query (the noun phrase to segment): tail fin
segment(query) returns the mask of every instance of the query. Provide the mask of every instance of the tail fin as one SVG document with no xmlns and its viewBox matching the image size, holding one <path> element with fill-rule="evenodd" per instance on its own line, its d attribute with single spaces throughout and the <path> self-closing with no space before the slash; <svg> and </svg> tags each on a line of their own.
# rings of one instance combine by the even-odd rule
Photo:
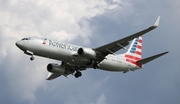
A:
<svg viewBox="0 0 180 104">
<path fill-rule="evenodd" d="M 132 42 L 130 47 L 127 52 L 126 52 L 124 56 L 127 62 L 129 62 L 136 65 L 140 67 L 142 67 L 142 64 L 137 63 L 137 61 L 141 60 L 142 54 L 142 36 L 138 36 L 140 37 L 135 38 Z"/>
<path fill-rule="evenodd" d="M 142 52 L 142 36 L 138 36 L 140 37 L 135 38 L 131 44 L 130 48 L 128 50 L 126 54 L 125 52 L 125 58 L 129 60 L 136 61 L 141 60 Z"/>
<path fill-rule="evenodd" d="M 126 53 L 125 52 L 124 56 L 127 62 L 129 62 L 138 66 L 142 68 L 142 64 L 143 65 L 157 58 L 159 58 L 159 57 L 164 55 L 168 53 L 169 52 L 164 52 L 150 57 L 143 59 L 141 59 L 142 53 L 142 36 L 138 36 L 140 37 L 135 38 L 132 43 L 130 47 Z"/>
</svg>

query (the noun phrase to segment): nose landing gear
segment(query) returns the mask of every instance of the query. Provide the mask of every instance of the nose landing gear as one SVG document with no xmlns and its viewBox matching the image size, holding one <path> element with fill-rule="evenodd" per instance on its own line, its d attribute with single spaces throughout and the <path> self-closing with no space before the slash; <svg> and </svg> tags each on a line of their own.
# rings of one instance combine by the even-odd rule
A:
<svg viewBox="0 0 180 104">
<path fill-rule="evenodd" d="M 30 58 L 31 61 L 35 60 L 34 59 L 33 54 Z"/>
<path fill-rule="evenodd" d="M 27 50 L 25 51 L 24 52 L 24 53 L 31 56 L 30 59 L 31 61 L 35 59 L 33 56 L 33 52 Z"/>
</svg>

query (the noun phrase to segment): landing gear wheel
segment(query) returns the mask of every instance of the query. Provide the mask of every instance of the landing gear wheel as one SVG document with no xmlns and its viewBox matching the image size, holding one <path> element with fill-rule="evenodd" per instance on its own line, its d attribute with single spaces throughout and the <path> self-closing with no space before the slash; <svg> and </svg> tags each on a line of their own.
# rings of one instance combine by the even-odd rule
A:
<svg viewBox="0 0 180 104">
<path fill-rule="evenodd" d="M 75 74 L 76 79 L 77 78 L 82 76 L 82 73 L 79 71 L 78 70 Z"/>
<path fill-rule="evenodd" d="M 34 59 L 33 55 L 32 57 L 31 55 L 30 60 L 33 61 Z"/>
</svg>

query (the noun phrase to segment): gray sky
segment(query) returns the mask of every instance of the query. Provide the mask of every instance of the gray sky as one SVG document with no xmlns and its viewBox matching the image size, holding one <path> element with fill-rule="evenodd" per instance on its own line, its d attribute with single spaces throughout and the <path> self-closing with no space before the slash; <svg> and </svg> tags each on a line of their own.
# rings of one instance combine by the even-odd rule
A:
<svg viewBox="0 0 180 104">
<path fill-rule="evenodd" d="M 180 21 L 180 0 L 152 0 L 148 1 L 142 0 L 63 0 L 5 0 L 0 0 L 0 81 L 0 103 L 3 104 L 41 104 L 39 103 L 47 104 L 51 103 L 56 104 L 118 104 L 180 104 L 180 66 L 179 57 L 180 31 L 179 27 Z M 143 37 L 143 58 L 165 51 L 169 51 L 170 53 L 160 58 L 149 63 L 142 69 L 124 74 L 91 69 L 82 72 L 83 76 L 77 79 L 70 75 L 68 79 L 64 77 L 60 77 L 52 81 L 47 81 L 45 80 L 48 73 L 45 68 L 49 62 L 61 63 L 57 61 L 39 57 L 34 57 L 36 58 L 32 63 L 29 59 L 29 56 L 25 55 L 15 46 L 15 42 L 25 37 L 37 36 L 40 37 L 45 37 L 56 40 L 94 48 L 124 37 L 132 34 L 153 25 L 159 14 L 161 17 L 160 26 Z M 123 49 L 119 53 L 125 52 Z"/>
</svg>

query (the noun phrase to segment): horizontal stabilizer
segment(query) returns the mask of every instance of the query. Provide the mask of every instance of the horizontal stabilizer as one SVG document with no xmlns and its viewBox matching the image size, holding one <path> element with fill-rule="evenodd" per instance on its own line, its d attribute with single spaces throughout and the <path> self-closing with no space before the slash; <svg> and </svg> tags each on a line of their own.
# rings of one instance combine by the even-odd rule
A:
<svg viewBox="0 0 180 104">
<path fill-rule="evenodd" d="M 168 53 L 170 52 L 164 52 L 159 54 L 143 59 L 136 62 L 139 64 L 145 64 L 155 59 Z"/>
</svg>

